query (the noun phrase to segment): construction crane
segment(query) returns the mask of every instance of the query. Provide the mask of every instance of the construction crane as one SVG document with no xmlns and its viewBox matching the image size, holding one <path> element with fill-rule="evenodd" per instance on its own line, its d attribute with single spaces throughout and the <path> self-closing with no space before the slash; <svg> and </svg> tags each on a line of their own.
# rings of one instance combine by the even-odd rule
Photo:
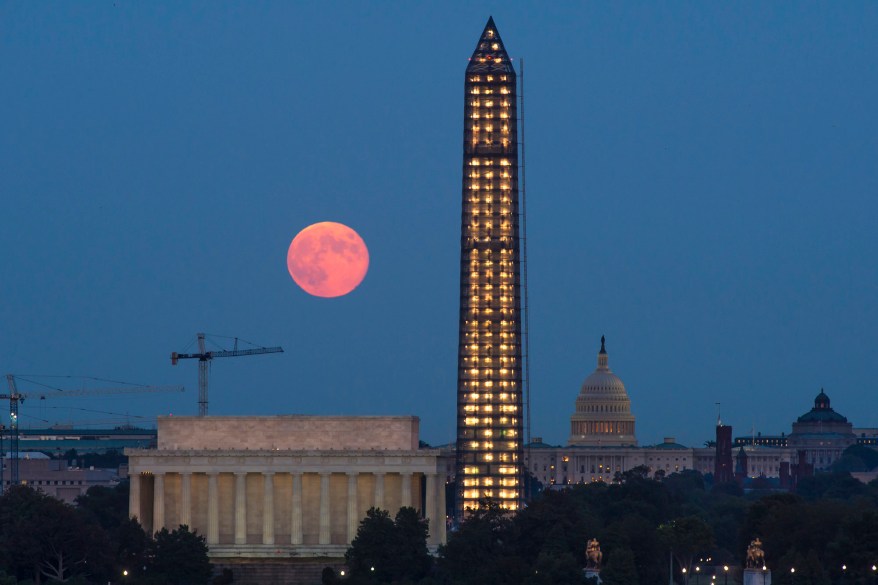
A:
<svg viewBox="0 0 878 585">
<path fill-rule="evenodd" d="M 10 409 L 10 422 L 8 433 L 10 440 L 10 482 L 12 486 L 20 483 L 19 466 L 19 406 L 27 399 L 36 399 L 43 400 L 47 399 L 116 394 L 151 393 L 166 392 L 182 392 L 186 389 L 182 386 L 150 386 L 130 384 L 125 386 L 102 388 L 67 390 L 49 387 L 52 391 L 46 392 L 42 391 L 22 393 L 18 390 L 15 375 L 7 373 L 8 394 L 0 394 L 0 399 L 9 399 Z M 2 492 L 3 481 L 2 474 L 2 465 L 0 465 L 0 492 Z M 63 376 L 69 378 L 74 376 Z"/>
<path fill-rule="evenodd" d="M 208 388 L 209 366 L 212 359 L 223 357 L 233 357 L 253 355 L 284 352 L 283 347 L 260 347 L 248 342 L 256 347 L 248 349 L 238 349 L 239 338 L 234 337 L 234 349 L 227 350 L 206 351 L 205 342 L 205 333 L 197 333 L 198 353 L 183 353 L 171 352 L 171 365 L 176 365 L 180 359 L 199 359 L 198 378 L 199 391 L 198 404 L 198 416 L 208 416 Z"/>
</svg>

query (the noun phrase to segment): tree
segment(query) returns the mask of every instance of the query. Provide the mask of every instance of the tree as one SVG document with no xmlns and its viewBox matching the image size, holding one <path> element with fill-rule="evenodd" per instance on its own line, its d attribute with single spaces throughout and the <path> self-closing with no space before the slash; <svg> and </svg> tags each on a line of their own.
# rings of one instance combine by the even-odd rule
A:
<svg viewBox="0 0 878 585">
<path fill-rule="evenodd" d="M 72 506 L 24 485 L 10 487 L 0 498 L 0 565 L 20 579 L 31 578 L 38 583 L 45 577 L 64 582 L 76 575 L 90 573 L 104 574 L 107 570 L 106 537 L 100 527 L 79 515 Z"/>
<path fill-rule="evenodd" d="M 321 585 L 336 585 L 339 583 L 339 579 L 334 568 L 328 566 L 324 567 L 321 573 Z"/>
<path fill-rule="evenodd" d="M 402 507 L 398 512 L 394 521 L 397 565 L 396 570 L 396 579 L 402 579 L 419 580 L 429 573 L 432 563 L 432 558 L 427 549 L 427 540 L 429 529 L 427 520 L 421 518 L 418 512 L 413 507 Z"/>
<path fill-rule="evenodd" d="M 350 571 L 351 581 L 356 582 L 366 582 L 373 580 L 380 582 L 390 582 L 392 575 L 391 566 L 393 562 L 391 547 L 387 544 L 395 541 L 395 527 L 387 511 L 372 507 L 368 510 L 366 516 L 361 522 L 356 535 L 345 555 L 346 563 Z"/>
<path fill-rule="evenodd" d="M 629 548 L 619 548 L 613 550 L 608 557 L 606 566 L 601 572 L 601 580 L 606 585 L 639 585 L 638 576 L 635 563 L 634 553 Z"/>
<path fill-rule="evenodd" d="M 207 555 L 208 549 L 204 536 L 199 535 L 196 531 L 190 531 L 188 525 L 181 525 L 176 529 L 169 532 L 166 527 L 156 534 L 153 549 L 153 562 L 148 572 L 153 580 L 170 585 L 203 585 L 208 583 L 212 574 L 212 569 Z"/>
<path fill-rule="evenodd" d="M 516 529 L 508 512 L 501 509 L 497 503 L 489 500 L 482 500 L 478 509 L 472 510 L 456 532 L 452 532 L 446 546 L 440 548 L 439 568 L 443 577 L 452 583 L 463 585 L 482 585 L 489 582 L 493 585 L 516 584 L 521 583 L 528 570 L 527 563 L 516 552 L 511 545 L 516 541 Z"/>
<path fill-rule="evenodd" d="M 418 580 L 426 576 L 430 569 L 432 561 L 427 549 L 428 524 L 413 507 L 403 507 L 398 511 L 395 520 L 391 520 L 386 510 L 371 508 L 361 522 L 356 535 L 345 555 L 353 583 L 386 583 Z"/>
<path fill-rule="evenodd" d="M 123 482 L 114 487 L 93 486 L 83 495 L 76 499 L 78 512 L 86 518 L 99 524 L 104 530 L 110 543 L 107 553 L 113 557 L 113 568 L 108 580 L 126 570 L 132 571 L 137 567 L 143 567 L 150 563 L 148 558 L 151 552 L 152 540 L 136 519 L 128 518 L 129 482 Z"/>
<path fill-rule="evenodd" d="M 819 473 L 811 477 L 800 479 L 795 492 L 807 500 L 833 499 L 846 500 L 857 495 L 863 495 L 868 491 L 866 486 L 852 477 L 846 472 L 841 473 Z"/>
<path fill-rule="evenodd" d="M 687 576 L 691 571 L 693 559 L 697 553 L 708 551 L 713 545 L 714 537 L 712 528 L 703 520 L 697 516 L 692 515 L 679 518 L 665 524 L 660 525 L 658 529 L 659 538 L 664 545 L 671 551 L 681 568 L 685 568 Z"/>
<path fill-rule="evenodd" d="M 714 483 L 711 489 L 711 494 L 722 494 L 739 497 L 743 497 L 743 491 L 740 485 L 734 481 L 728 481 L 730 482 Z"/>
<path fill-rule="evenodd" d="M 841 458 L 834 463 L 831 468 L 833 472 L 860 472 L 869 471 L 878 466 L 878 451 L 864 445 L 855 444 L 846 448 L 843 452 Z"/>
<path fill-rule="evenodd" d="M 113 530 L 128 520 L 129 500 L 129 487 L 126 481 L 113 487 L 97 486 L 90 487 L 85 494 L 77 497 L 75 502 L 78 509 L 95 520 L 102 527 L 109 530 Z"/>
</svg>

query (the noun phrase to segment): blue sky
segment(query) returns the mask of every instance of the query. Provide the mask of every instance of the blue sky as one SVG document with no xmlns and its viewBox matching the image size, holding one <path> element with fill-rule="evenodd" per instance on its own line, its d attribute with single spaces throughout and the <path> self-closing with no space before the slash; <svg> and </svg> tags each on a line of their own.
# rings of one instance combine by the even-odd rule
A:
<svg viewBox="0 0 878 585">
<path fill-rule="evenodd" d="M 213 414 L 417 414 L 425 440 L 440 444 L 454 438 L 464 68 L 488 16 L 492 14 L 511 56 L 525 59 L 532 434 L 562 444 L 581 382 L 594 368 L 600 335 L 606 335 L 611 366 L 627 384 L 642 444 L 670 436 L 696 446 L 712 436 L 717 401 L 738 432 L 785 433 L 822 387 L 856 426 L 878 426 L 878 361 L 878 200 L 878 4 L 863 2 L 827 3 L 365 3 L 361 2 L 139 3 L 118 0 L 86 3 L 0 2 L 0 369 L 12 373 L 83 374 L 150 384 L 186 384 L 186 394 L 61 400 L 70 407 L 147 417 L 196 413 L 196 364 L 169 365 L 169 352 L 185 350 L 199 330 L 285 347 L 285 354 L 214 361 L 209 405 Z M 311 298 L 296 287 L 285 270 L 286 247 L 299 229 L 317 221 L 340 221 L 358 230 L 370 248 L 370 272 L 355 293 L 340 299 Z M 25 403 L 23 423 L 101 418 L 111 415 Z"/>
</svg>

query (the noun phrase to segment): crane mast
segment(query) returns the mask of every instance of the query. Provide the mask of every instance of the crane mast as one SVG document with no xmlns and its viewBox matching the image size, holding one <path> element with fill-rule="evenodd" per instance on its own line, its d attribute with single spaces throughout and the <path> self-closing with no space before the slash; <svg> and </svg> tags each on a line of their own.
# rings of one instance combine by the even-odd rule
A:
<svg viewBox="0 0 878 585">
<path fill-rule="evenodd" d="M 9 395 L 0 395 L 0 399 L 9 398 L 10 402 L 10 477 L 11 485 L 16 485 L 20 482 L 18 461 L 19 455 L 19 436 L 18 423 L 19 403 L 23 401 L 24 397 L 18 393 L 14 376 L 8 373 L 7 380 L 9 391 Z M 0 492 L 3 492 L 3 487 L 0 483 Z"/>
<path fill-rule="evenodd" d="M 238 338 L 234 338 L 234 348 L 230 350 L 206 351 L 205 333 L 197 333 L 198 353 L 185 353 L 171 352 L 171 364 L 176 366 L 180 359 L 198 359 L 198 381 L 199 385 L 198 416 L 203 417 L 208 415 L 208 391 L 209 367 L 212 359 L 224 357 L 235 357 L 284 352 L 281 346 L 269 347 L 256 347 L 248 349 L 238 349 Z"/>
<path fill-rule="evenodd" d="M 23 393 L 18 390 L 15 375 L 7 373 L 8 394 L 0 394 L 0 400 L 8 399 L 10 407 L 10 424 L 9 428 L 10 446 L 10 485 L 16 485 L 20 483 L 19 449 L 20 437 L 18 420 L 19 416 L 19 405 L 29 398 L 42 400 L 62 397 L 63 398 L 97 395 L 165 392 L 184 392 L 184 386 L 142 386 L 132 385 L 120 387 L 108 388 L 82 389 L 66 391 L 62 390 L 51 392 L 31 392 Z M 4 486 L 2 473 L 0 469 L 0 494 Z"/>
</svg>

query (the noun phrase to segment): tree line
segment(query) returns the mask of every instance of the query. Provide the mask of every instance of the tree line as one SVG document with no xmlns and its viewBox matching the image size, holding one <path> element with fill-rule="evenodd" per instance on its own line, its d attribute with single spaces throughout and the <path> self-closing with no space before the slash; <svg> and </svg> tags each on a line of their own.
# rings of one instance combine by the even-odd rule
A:
<svg viewBox="0 0 878 585">
<path fill-rule="evenodd" d="M 394 516 L 385 510 L 370 509 L 347 553 L 345 575 L 326 569 L 323 583 L 438 585 L 549 585 L 584 584 L 585 546 L 590 538 L 599 539 L 603 553 L 602 580 L 607 585 L 651 585 L 672 579 L 680 584 L 708 585 L 715 571 L 718 583 L 739 584 L 747 546 L 755 536 L 762 540 L 767 564 L 777 585 L 878 584 L 878 482 L 863 484 L 842 471 L 801 479 L 795 493 L 766 491 L 743 494 L 735 483 L 714 485 L 696 471 L 683 471 L 658 479 L 649 477 L 645 467 L 623 473 L 613 484 L 595 483 L 541 491 L 525 508 L 512 516 L 488 501 L 451 532 L 436 556 L 431 555 L 426 544 L 429 526 L 416 509 L 402 508 Z M 26 486 L 11 486 L 0 498 L 0 585 L 56 583 L 130 583 L 134 585 L 202 585 L 212 580 L 205 538 L 183 526 L 149 536 L 136 520 L 128 518 L 128 485 L 124 482 L 115 488 L 93 487 L 72 506 Z"/>
<path fill-rule="evenodd" d="M 623 473 L 615 484 L 595 483 L 543 491 L 521 511 L 511 516 L 488 501 L 451 533 L 435 559 L 426 552 L 427 524 L 413 511 L 401 510 L 394 520 L 383 510 L 369 510 L 347 554 L 348 570 L 345 576 L 326 570 L 323 583 L 454 585 L 558 585 L 587 583 L 583 573 L 587 540 L 598 538 L 603 553 L 602 580 L 605 585 L 650 585 L 669 582 L 669 573 L 680 584 L 740 583 L 748 545 L 757 536 L 762 540 L 767 564 L 776 585 L 878 584 L 878 517 L 878 481 L 867 485 L 842 472 L 823 474 L 801 480 L 796 493 L 764 491 L 745 495 L 735 483 L 710 486 L 699 472 L 685 471 L 657 479 L 648 477 L 645 467 Z"/>
<path fill-rule="evenodd" d="M 204 538 L 183 525 L 172 531 L 165 529 L 153 535 L 146 533 L 138 521 L 128 517 L 128 483 L 123 483 L 113 488 L 93 486 L 73 506 L 25 485 L 10 486 L 0 498 L 0 585 L 41 585 L 45 583 L 67 583 L 73 585 L 96 583 L 124 583 L 134 585 L 164 585 L 207 584 L 212 574 Z"/>
</svg>

